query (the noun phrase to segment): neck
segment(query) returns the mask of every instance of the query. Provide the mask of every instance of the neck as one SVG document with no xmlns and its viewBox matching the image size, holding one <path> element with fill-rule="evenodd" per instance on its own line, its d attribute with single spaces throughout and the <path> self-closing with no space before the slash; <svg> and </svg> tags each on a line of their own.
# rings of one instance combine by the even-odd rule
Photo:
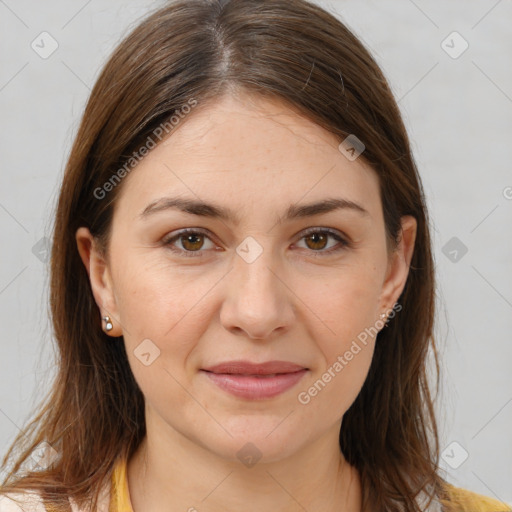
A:
<svg viewBox="0 0 512 512">
<path fill-rule="evenodd" d="M 155 512 L 175 510 L 210 512 L 241 510 L 248 512 L 271 510 L 282 512 L 332 512 L 342 510 L 346 512 L 361 512 L 361 486 L 358 472 L 345 460 L 339 449 L 338 434 L 340 425 L 336 425 L 323 436 L 286 458 L 271 462 L 258 462 L 251 467 L 246 467 L 238 461 L 228 460 L 199 445 L 182 435 L 167 424 L 157 427 L 151 422 L 145 438 L 127 464 L 127 477 L 133 512 Z"/>
</svg>

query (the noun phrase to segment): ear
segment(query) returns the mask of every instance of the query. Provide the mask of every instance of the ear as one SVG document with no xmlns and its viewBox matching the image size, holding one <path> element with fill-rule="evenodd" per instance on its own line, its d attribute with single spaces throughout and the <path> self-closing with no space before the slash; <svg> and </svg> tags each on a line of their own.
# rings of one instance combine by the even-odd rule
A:
<svg viewBox="0 0 512 512">
<path fill-rule="evenodd" d="M 417 230 L 417 222 L 415 218 L 411 216 L 402 216 L 401 221 L 402 228 L 400 240 L 398 245 L 389 258 L 386 276 L 382 289 L 379 313 L 382 312 L 389 312 L 397 301 L 401 294 L 405 286 L 409 272 L 410 264 L 413 255 Z"/>
<path fill-rule="evenodd" d="M 79 253 L 89 276 L 92 291 L 95 301 L 98 306 L 101 319 L 102 327 L 105 328 L 105 323 L 102 317 L 109 316 L 113 325 L 113 329 L 105 332 L 111 336 L 116 337 L 122 335 L 122 331 L 117 308 L 109 267 L 107 262 L 99 250 L 95 239 L 91 234 L 88 228 L 84 227 L 80 227 L 76 232 L 75 236 Z"/>
</svg>

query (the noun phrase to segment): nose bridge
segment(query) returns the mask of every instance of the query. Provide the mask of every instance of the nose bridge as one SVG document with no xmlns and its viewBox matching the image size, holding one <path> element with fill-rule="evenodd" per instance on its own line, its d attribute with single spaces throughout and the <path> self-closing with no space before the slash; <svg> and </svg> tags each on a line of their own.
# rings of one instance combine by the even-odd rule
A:
<svg viewBox="0 0 512 512">
<path fill-rule="evenodd" d="M 284 285 L 278 277 L 280 265 L 276 264 L 272 249 L 266 248 L 252 237 L 248 237 L 237 248 L 237 254 L 234 259 L 234 267 L 231 273 L 229 292 L 224 304 L 222 317 L 226 328 L 238 328 L 243 330 L 252 337 L 263 338 L 269 335 L 274 330 L 290 322 L 291 318 L 287 315 L 285 310 L 290 309 Z"/>
<path fill-rule="evenodd" d="M 264 244 L 264 240 L 257 241 L 253 236 L 249 236 L 236 248 L 237 256 L 235 259 L 235 278 L 238 285 L 244 291 L 244 295 L 258 295 L 262 293 L 269 295 L 266 300 L 271 300 L 271 297 L 277 292 L 278 284 L 274 281 L 280 281 L 275 277 L 276 270 L 273 268 L 277 266 L 273 256 L 273 252 L 269 244 Z"/>
</svg>

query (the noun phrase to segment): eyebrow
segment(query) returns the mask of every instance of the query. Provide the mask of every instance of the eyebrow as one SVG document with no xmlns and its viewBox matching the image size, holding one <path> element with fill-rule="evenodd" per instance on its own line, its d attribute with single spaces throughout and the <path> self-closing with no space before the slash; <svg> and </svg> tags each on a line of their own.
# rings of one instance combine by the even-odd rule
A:
<svg viewBox="0 0 512 512">
<path fill-rule="evenodd" d="M 156 213 L 172 209 L 178 210 L 186 213 L 204 217 L 217 218 L 231 222 L 238 226 L 240 222 L 240 218 L 237 213 L 226 207 L 187 198 L 178 198 L 164 197 L 152 202 L 143 210 L 139 216 L 143 220 Z M 369 212 L 356 202 L 342 198 L 329 198 L 324 200 L 301 205 L 295 204 L 290 205 L 283 216 L 278 217 L 277 222 L 289 221 L 295 219 L 309 217 L 338 210 L 348 210 L 353 211 L 361 215 L 370 217 Z"/>
</svg>

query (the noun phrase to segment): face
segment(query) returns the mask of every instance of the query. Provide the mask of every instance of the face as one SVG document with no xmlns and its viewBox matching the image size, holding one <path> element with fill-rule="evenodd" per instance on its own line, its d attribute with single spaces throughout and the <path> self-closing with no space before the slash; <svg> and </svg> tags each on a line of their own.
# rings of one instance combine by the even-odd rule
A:
<svg viewBox="0 0 512 512">
<path fill-rule="evenodd" d="M 392 308 L 405 284 L 415 236 L 415 219 L 403 217 L 403 240 L 395 252 L 388 252 L 377 175 L 361 158 L 351 161 L 337 148 L 341 141 L 317 125 L 297 115 L 280 102 L 241 96 L 224 98 L 201 109 L 201 104 L 125 178 L 115 209 L 107 263 L 96 250 L 87 228 L 77 231 L 78 248 L 89 273 L 94 296 L 102 315 L 108 314 L 114 322 L 113 336 L 123 336 L 132 372 L 146 399 L 146 421 L 233 461 L 241 447 L 251 441 L 267 461 L 282 459 L 333 432 L 336 438 L 343 416 L 361 390 L 371 362 L 377 330 L 383 327 L 379 314 Z M 244 363 L 275 363 L 256 367 Z"/>
</svg>

